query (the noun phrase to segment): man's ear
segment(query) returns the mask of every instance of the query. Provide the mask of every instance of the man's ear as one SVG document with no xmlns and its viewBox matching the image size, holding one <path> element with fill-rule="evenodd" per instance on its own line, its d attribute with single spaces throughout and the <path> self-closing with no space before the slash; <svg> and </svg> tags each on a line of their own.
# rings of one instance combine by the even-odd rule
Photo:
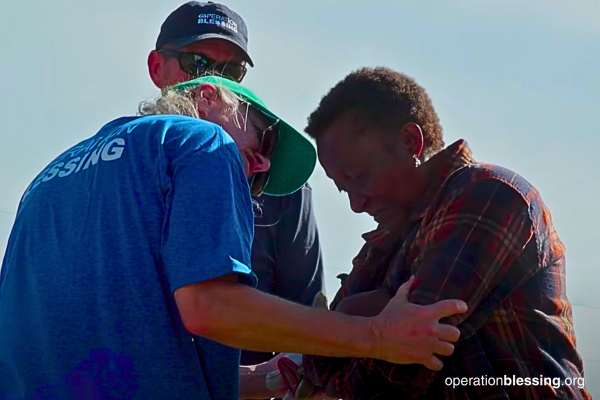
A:
<svg viewBox="0 0 600 400">
<path fill-rule="evenodd" d="M 147 63 L 150 77 L 153 82 L 157 88 L 162 89 L 162 84 L 161 80 L 163 68 L 164 60 L 163 55 L 156 50 L 152 50 L 148 56 Z"/>
<path fill-rule="evenodd" d="M 400 134 L 400 143 L 406 153 L 410 156 L 415 156 L 420 159 L 423 150 L 424 144 L 424 140 L 422 131 L 419 125 L 411 122 L 407 122 L 402 128 Z"/>
<path fill-rule="evenodd" d="M 215 86 L 208 84 L 202 84 L 195 89 L 194 98 L 195 98 L 196 106 L 201 115 L 205 116 L 209 114 L 211 109 L 213 108 L 218 99 L 218 92 Z"/>
</svg>

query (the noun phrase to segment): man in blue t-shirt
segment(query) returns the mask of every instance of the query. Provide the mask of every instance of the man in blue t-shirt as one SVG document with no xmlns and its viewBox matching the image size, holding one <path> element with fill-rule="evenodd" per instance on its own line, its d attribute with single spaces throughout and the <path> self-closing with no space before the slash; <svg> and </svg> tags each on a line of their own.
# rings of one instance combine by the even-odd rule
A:
<svg viewBox="0 0 600 400">
<path fill-rule="evenodd" d="M 419 363 L 430 365 L 436 354 L 448 355 L 458 337 L 456 328 L 438 323 L 440 318 L 463 311 L 464 303 L 450 300 L 424 308 L 406 303 L 407 284 L 378 318 L 361 319 L 292 304 L 254 289 L 256 278 L 249 267 L 253 232 L 252 191 L 280 195 L 292 192 L 304 184 L 316 165 L 315 147 L 297 131 L 276 116 L 250 90 L 224 78 L 208 77 L 180 84 L 157 101 L 140 106 L 141 116 L 120 118 L 106 124 L 95 135 L 67 150 L 48 165 L 34 180 L 23 195 L 5 255 L 0 278 L 0 400 L 67 399 L 238 399 L 239 348 L 343 357 L 370 357 L 401 363 Z M 195 334 L 222 344 L 204 347 L 193 340 Z"/>
</svg>

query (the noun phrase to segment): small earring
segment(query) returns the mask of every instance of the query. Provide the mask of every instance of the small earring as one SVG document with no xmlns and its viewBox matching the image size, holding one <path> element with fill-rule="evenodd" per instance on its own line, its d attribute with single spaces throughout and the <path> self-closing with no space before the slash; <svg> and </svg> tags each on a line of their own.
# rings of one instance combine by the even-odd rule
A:
<svg viewBox="0 0 600 400">
<path fill-rule="evenodd" d="M 413 156 L 413 157 L 415 161 L 415 166 L 418 167 L 421 165 L 421 162 L 416 154 L 414 155 Z"/>
</svg>

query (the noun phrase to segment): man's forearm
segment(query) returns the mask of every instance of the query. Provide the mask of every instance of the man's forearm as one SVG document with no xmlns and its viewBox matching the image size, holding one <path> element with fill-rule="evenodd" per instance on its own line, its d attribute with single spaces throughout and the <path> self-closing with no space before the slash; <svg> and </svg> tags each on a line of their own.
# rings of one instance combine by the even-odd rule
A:
<svg viewBox="0 0 600 400">
<path fill-rule="evenodd" d="M 440 324 L 439 320 L 458 313 L 464 313 L 468 309 L 466 303 L 458 300 L 444 300 L 428 306 L 420 306 L 408 302 L 407 297 L 414 282 L 414 276 L 401 286 L 396 294 L 380 314 L 372 318 L 345 315 L 337 312 L 303 306 L 263 293 L 238 283 L 235 273 L 217 279 L 179 288 L 173 293 L 184 325 L 189 332 L 229 346 L 254 351 L 270 351 L 347 358 L 368 358 L 379 359 L 397 364 L 421 364 L 437 372 L 444 366 L 436 355 L 450 356 L 454 349 L 452 343 L 458 340 L 460 332 L 455 326 Z"/>
<path fill-rule="evenodd" d="M 196 309 L 203 314 L 194 322 L 186 324 L 187 328 L 196 334 L 232 347 L 255 351 L 264 351 L 287 352 L 337 357 L 369 357 L 375 341 L 375 335 L 369 319 L 347 316 L 339 313 L 302 306 L 258 291 L 249 287 L 235 283 L 213 281 L 202 285 L 198 292 Z"/>
</svg>

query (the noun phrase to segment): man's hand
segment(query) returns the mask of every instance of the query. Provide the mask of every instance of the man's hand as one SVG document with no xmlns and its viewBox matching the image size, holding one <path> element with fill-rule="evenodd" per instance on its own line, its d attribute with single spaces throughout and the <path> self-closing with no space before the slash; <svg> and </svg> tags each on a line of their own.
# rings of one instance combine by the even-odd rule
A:
<svg viewBox="0 0 600 400">
<path fill-rule="evenodd" d="M 178 288 L 174 294 L 184 325 L 189 332 L 232 347 L 255 351 L 274 351 L 280 353 L 292 353 L 351 358 L 375 358 L 398 364 L 422 364 L 434 370 L 441 369 L 441 362 L 433 354 L 448 355 L 454 351 L 451 342 L 458 340 L 459 332 L 457 328 L 439 323 L 439 319 L 466 311 L 466 304 L 458 300 L 447 300 L 428 306 L 420 306 L 407 302 L 407 295 L 413 280 L 402 286 L 379 316 L 370 318 L 350 316 L 322 309 L 311 308 L 292 303 L 240 284 L 225 277 Z"/>
<path fill-rule="evenodd" d="M 437 371 L 441 370 L 443 366 L 442 361 L 435 355 L 450 356 L 454 350 L 453 342 L 459 340 L 460 332 L 456 327 L 439 323 L 440 319 L 467 311 L 467 304 L 459 300 L 444 300 L 428 306 L 416 305 L 408 302 L 407 297 L 414 280 L 414 276 L 401 286 L 396 294 L 380 314 L 372 319 L 373 327 L 376 338 L 374 357 L 397 364 L 421 364 L 432 370 Z"/>
</svg>

